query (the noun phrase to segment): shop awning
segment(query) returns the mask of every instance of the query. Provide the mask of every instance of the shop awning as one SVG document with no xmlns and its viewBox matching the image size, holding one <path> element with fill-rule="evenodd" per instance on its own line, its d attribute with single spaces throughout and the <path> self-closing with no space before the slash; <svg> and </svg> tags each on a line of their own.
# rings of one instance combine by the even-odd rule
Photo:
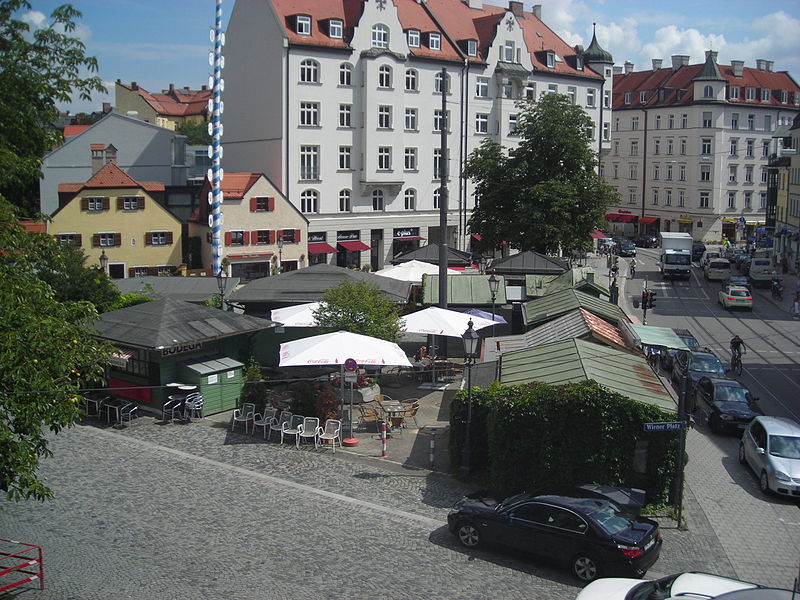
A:
<svg viewBox="0 0 800 600">
<path fill-rule="evenodd" d="M 594 239 L 599 239 L 609 237 L 601 231 L 597 229 L 596 229 L 590 233 L 590 237 Z"/>
<path fill-rule="evenodd" d="M 637 218 L 636 215 L 624 214 L 620 214 L 619 216 L 618 214 L 617 222 L 626 223 L 632 222 L 633 221 Z"/>
<path fill-rule="evenodd" d="M 687 351 L 690 349 L 681 338 L 677 336 L 673 330 L 669 328 L 624 323 L 622 330 L 623 337 L 633 346 L 637 347 L 646 346 L 657 346 L 672 349 Z"/>
<path fill-rule="evenodd" d="M 393 240 L 396 241 L 420 241 L 425 239 L 425 238 L 418 236 L 412 236 L 408 237 L 394 237 Z"/>
<path fill-rule="evenodd" d="M 754 226 L 761 225 L 766 225 L 766 221 L 750 220 L 746 220 L 746 225 Z"/>
<path fill-rule="evenodd" d="M 654 223 L 660 219 L 656 217 L 644 216 L 646 217 L 642 217 L 638 220 L 639 224 L 650 224 Z"/>
<path fill-rule="evenodd" d="M 337 251 L 335 247 L 323 242 L 318 243 L 308 243 L 308 250 L 309 254 L 323 254 L 336 253 Z"/>
<path fill-rule="evenodd" d="M 341 241 L 337 242 L 338 245 L 347 250 L 361 252 L 366 250 L 370 250 L 371 247 L 360 241 L 356 240 L 357 241 Z"/>
<path fill-rule="evenodd" d="M 605 220 L 609 222 L 615 222 L 619 219 L 620 215 L 616 213 L 605 214 Z"/>
</svg>

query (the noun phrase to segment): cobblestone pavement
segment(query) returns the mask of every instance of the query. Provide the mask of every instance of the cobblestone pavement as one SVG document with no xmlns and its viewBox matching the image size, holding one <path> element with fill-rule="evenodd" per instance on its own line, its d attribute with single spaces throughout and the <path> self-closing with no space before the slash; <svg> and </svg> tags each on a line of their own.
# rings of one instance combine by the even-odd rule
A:
<svg viewBox="0 0 800 600">
<path fill-rule="evenodd" d="M 498 551 L 463 551 L 445 528 L 445 516 L 453 501 L 469 489 L 464 484 L 445 475 L 342 452 L 284 445 L 228 431 L 227 424 L 209 419 L 189 424 L 163 424 L 147 416 L 122 431 L 83 424 L 53 438 L 54 458 L 44 462 L 42 470 L 58 497 L 47 503 L 5 504 L 0 514 L 2 536 L 44 546 L 46 591 L 26 590 L 21 598 L 71 600 L 96 599 L 299 598 L 344 595 L 356 598 L 524 598 L 558 600 L 575 598 L 579 586 L 558 566 L 516 558 Z M 648 575 L 657 576 L 690 568 L 728 574 L 733 572 L 712 530 L 690 491 L 687 497 L 688 533 L 665 527 L 662 557 Z"/>
</svg>

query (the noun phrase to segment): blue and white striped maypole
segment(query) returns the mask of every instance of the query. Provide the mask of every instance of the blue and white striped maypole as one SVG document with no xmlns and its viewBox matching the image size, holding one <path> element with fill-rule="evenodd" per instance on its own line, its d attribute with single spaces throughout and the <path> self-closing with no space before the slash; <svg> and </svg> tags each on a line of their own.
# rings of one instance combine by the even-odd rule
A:
<svg viewBox="0 0 800 600">
<path fill-rule="evenodd" d="M 221 270 L 221 240 L 223 220 L 222 210 L 223 198 L 221 188 L 224 173 L 221 167 L 222 149 L 221 140 L 223 129 L 221 116 L 223 112 L 223 103 L 221 99 L 221 93 L 224 88 L 224 81 L 221 76 L 221 72 L 224 67 L 224 58 L 222 54 L 222 47 L 225 42 L 225 37 L 222 31 L 222 0 L 216 0 L 215 26 L 210 33 L 210 38 L 214 45 L 213 52 L 209 53 L 209 62 L 213 67 L 213 75 L 209 77 L 209 86 L 213 91 L 213 96 L 208 103 L 209 112 L 212 116 L 208 126 L 208 131 L 212 138 L 212 143 L 208 148 L 208 154 L 212 161 L 212 168 L 207 172 L 213 190 L 208 194 L 208 201 L 211 206 L 211 212 L 209 216 L 209 226 L 212 231 L 212 274 L 217 277 Z"/>
</svg>

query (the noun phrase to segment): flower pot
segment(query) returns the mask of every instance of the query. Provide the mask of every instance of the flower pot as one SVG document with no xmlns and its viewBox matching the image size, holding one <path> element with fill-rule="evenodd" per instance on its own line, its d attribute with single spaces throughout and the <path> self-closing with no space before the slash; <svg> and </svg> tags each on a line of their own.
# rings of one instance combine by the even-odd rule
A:
<svg viewBox="0 0 800 600">
<path fill-rule="evenodd" d="M 381 393 L 379 385 L 375 384 L 374 385 L 353 389 L 353 399 L 354 403 L 363 402 L 371 402 L 375 396 Z M 345 398 L 349 401 L 347 389 L 345 392 Z"/>
</svg>

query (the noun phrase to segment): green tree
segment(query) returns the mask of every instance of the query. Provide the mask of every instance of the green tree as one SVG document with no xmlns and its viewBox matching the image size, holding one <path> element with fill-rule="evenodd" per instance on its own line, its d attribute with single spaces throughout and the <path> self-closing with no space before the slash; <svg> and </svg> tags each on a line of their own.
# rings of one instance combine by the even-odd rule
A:
<svg viewBox="0 0 800 600">
<path fill-rule="evenodd" d="M 323 295 L 321 307 L 313 313 L 320 326 L 334 328 L 394 342 L 399 341 L 401 324 L 397 305 L 384 295 L 377 286 L 362 281 L 354 282 L 345 281 L 328 289 Z"/>
<path fill-rule="evenodd" d="M 145 292 L 136 291 L 125 294 L 121 294 L 113 304 L 109 306 L 106 312 L 137 305 L 155 300 Z M 148 283 L 148 287 L 152 288 Z"/>
<path fill-rule="evenodd" d="M 183 122 L 177 126 L 176 131 L 179 134 L 187 136 L 187 143 L 190 145 L 209 145 L 211 142 L 211 137 L 208 133 L 208 126 L 206 122 L 201 121 L 197 122 Z"/>
<path fill-rule="evenodd" d="M 559 248 L 566 256 L 587 249 L 590 245 L 590 232 L 602 223 L 607 206 L 615 201 L 617 194 L 596 172 L 597 160 L 585 133 L 594 124 L 584 110 L 570 103 L 566 96 L 555 94 L 545 96 L 536 102 L 528 101 L 518 103 L 519 111 L 517 133 L 520 139 L 519 146 L 508 151 L 494 141 L 487 140 L 470 155 L 463 174 L 475 183 L 476 206 L 470 220 L 470 228 L 495 248 L 505 241 L 518 249 L 542 252 L 557 252 Z"/>
<path fill-rule="evenodd" d="M 68 4 L 55 8 L 47 25 L 32 32 L 29 24 L 14 18 L 15 14 L 32 8 L 28 0 L 0 0 L 0 193 L 17 206 L 22 207 L 24 216 L 32 216 L 38 209 L 38 185 L 42 156 L 61 141 L 61 133 L 52 126 L 58 119 L 57 102 L 69 102 L 76 96 L 83 100 L 90 100 L 92 92 L 105 92 L 100 76 L 83 74 L 97 72 L 98 66 L 95 57 L 86 57 L 84 43 L 73 35 L 76 23 L 81 13 Z"/>
<path fill-rule="evenodd" d="M 53 496 L 38 473 L 40 460 L 52 455 L 46 430 L 56 433 L 74 424 L 79 416 L 78 391 L 102 380 L 110 350 L 108 346 L 92 337 L 90 327 L 97 314 L 93 305 L 86 301 L 59 301 L 50 285 L 39 276 L 41 266 L 48 258 L 41 255 L 48 252 L 46 236 L 28 233 L 19 225 L 13 207 L 0 196 L 0 287 L 0 427 L 0 489 L 12 500 L 33 499 L 44 500 Z"/>
</svg>

